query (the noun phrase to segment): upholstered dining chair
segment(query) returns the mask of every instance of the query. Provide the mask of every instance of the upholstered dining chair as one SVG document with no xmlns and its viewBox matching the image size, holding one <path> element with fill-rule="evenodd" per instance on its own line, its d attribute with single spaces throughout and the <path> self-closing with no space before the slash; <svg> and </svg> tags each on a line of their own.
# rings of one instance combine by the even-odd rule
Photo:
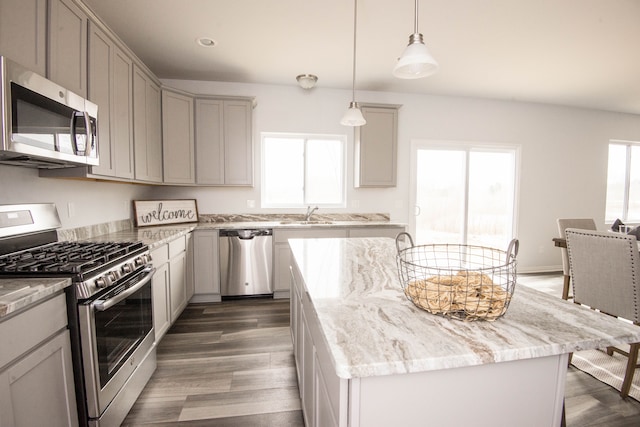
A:
<svg viewBox="0 0 640 427">
<path fill-rule="evenodd" d="M 594 220 L 590 218 L 566 219 L 561 218 L 557 220 L 558 230 L 561 238 L 566 239 L 565 232 L 566 228 L 571 228 L 591 230 L 597 230 L 596 225 Z M 566 247 L 561 249 L 562 255 L 563 275 L 564 279 L 562 297 L 565 300 L 569 299 L 570 280 L 569 261 Z"/>
<path fill-rule="evenodd" d="M 570 265 L 570 272 L 573 285 L 573 297 L 574 303 L 586 305 L 609 315 L 629 320 L 640 327 L 640 304 L 638 300 L 640 293 L 640 256 L 636 237 L 633 235 L 569 228 L 566 231 L 567 247 Z M 629 352 L 613 347 L 606 348 L 610 356 L 614 351 L 629 357 L 620 394 L 624 398 L 628 395 L 636 367 L 640 367 L 638 363 L 638 353 L 640 349 L 640 343 L 631 343 Z"/>
</svg>

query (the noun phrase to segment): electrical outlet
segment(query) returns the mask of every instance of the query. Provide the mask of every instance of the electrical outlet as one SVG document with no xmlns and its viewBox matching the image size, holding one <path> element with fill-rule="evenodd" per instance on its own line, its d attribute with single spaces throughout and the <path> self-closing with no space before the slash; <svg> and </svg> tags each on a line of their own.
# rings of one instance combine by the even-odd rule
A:
<svg viewBox="0 0 640 427">
<path fill-rule="evenodd" d="M 255 208 L 255 200 L 247 200 L 247 207 L 250 208 Z"/>
<path fill-rule="evenodd" d="M 351 207 L 354 208 L 359 208 L 360 204 L 359 200 L 352 200 L 351 203 Z"/>
<path fill-rule="evenodd" d="M 68 217 L 70 218 L 75 217 L 76 213 L 75 208 L 75 204 L 72 202 L 68 202 L 67 206 L 68 210 Z"/>
</svg>

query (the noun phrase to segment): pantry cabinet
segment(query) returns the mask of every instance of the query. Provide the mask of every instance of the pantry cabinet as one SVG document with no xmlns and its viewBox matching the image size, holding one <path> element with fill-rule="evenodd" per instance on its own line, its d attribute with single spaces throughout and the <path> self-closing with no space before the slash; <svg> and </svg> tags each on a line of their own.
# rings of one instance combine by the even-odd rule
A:
<svg viewBox="0 0 640 427">
<path fill-rule="evenodd" d="M 133 129 L 134 161 L 135 180 L 158 183 L 162 182 L 163 177 L 162 154 L 161 96 L 161 89 L 154 79 L 141 69 L 141 67 L 134 63 L 133 70 L 133 114 L 134 118 Z"/>
<path fill-rule="evenodd" d="M 87 97 L 87 31 L 88 17 L 84 11 L 71 0 L 49 0 L 48 45 L 48 76 L 51 80 L 83 97 Z"/>
<path fill-rule="evenodd" d="M 196 184 L 210 185 L 253 186 L 252 101 L 252 99 L 244 98 L 223 99 L 198 97 L 195 102 L 196 126 Z"/>
<path fill-rule="evenodd" d="M 0 426 L 52 426 L 57 427 L 78 426 L 69 332 L 66 328 L 67 324 L 65 296 L 61 293 L 56 296 L 0 322 L 0 340 L 3 344 L 0 350 Z"/>
<path fill-rule="evenodd" d="M 355 165 L 354 178 L 356 187 L 395 187 L 397 178 L 397 141 L 398 113 L 399 105 L 376 104 L 361 104 L 361 110 L 367 122 L 364 126 L 356 127 L 355 148 Z"/>
<path fill-rule="evenodd" d="M 92 22 L 89 27 L 89 87 L 88 96 L 90 100 L 98 105 L 98 119 L 99 165 L 91 167 L 91 174 L 130 179 L 134 178 L 133 163 L 133 125 L 132 92 L 133 64 L 131 59 L 114 43 L 112 39 Z"/>
<path fill-rule="evenodd" d="M 163 182 L 169 184 L 195 184 L 194 124 L 194 106 L 193 97 L 187 94 L 167 89 L 162 89 L 162 117 L 163 169 Z"/>
<path fill-rule="evenodd" d="M 43 76 L 46 76 L 46 44 L 47 12 L 47 0 L 1 0 L 0 5 L 0 53 Z"/>
</svg>

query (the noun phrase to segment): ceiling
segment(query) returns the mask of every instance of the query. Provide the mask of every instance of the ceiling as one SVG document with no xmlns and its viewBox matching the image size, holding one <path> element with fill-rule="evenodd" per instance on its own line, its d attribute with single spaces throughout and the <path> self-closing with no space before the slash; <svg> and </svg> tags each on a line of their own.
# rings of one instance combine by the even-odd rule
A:
<svg viewBox="0 0 640 427">
<path fill-rule="evenodd" d="M 384 91 L 491 98 L 558 104 L 640 114 L 640 0 L 421 0 L 419 7 L 419 28 L 431 53 L 441 65 L 438 74 L 418 80 L 401 80 L 393 77 L 390 71 L 407 44 L 414 25 L 414 2 L 410 0 L 358 0 L 356 90 Z M 319 77 L 317 87 L 350 89 L 352 80 L 353 40 L 353 1 L 341 0 L 84 0 L 148 66 L 160 78 L 185 79 L 288 85 L 296 85 L 295 75 L 309 72 Z M 210 48 L 200 47 L 195 40 L 201 37 L 213 38 L 217 44 Z"/>
</svg>

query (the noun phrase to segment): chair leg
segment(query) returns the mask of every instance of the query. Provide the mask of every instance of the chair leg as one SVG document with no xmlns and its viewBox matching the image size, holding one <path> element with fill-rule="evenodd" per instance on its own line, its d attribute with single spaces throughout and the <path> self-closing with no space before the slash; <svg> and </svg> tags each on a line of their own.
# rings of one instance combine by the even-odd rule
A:
<svg viewBox="0 0 640 427">
<path fill-rule="evenodd" d="M 568 300 L 570 284 L 570 276 L 568 275 L 564 275 L 562 299 L 567 300 Z"/>
<path fill-rule="evenodd" d="M 629 355 L 628 360 L 625 376 L 621 389 L 620 393 L 622 398 L 627 398 L 632 382 L 635 370 L 638 364 L 638 355 L 640 348 L 640 343 L 633 343 L 630 347 Z"/>
</svg>

